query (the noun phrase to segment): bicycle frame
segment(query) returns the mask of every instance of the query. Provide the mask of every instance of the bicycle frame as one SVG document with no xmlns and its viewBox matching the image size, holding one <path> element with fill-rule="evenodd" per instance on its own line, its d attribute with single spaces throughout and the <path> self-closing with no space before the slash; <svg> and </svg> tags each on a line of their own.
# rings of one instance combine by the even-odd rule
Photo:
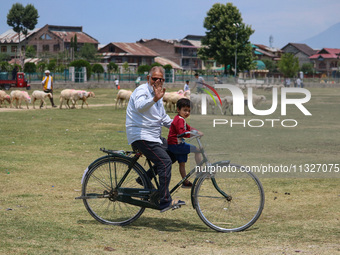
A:
<svg viewBox="0 0 340 255">
<path fill-rule="evenodd" d="M 105 158 L 111 159 L 115 163 L 114 159 L 118 157 L 120 158 L 124 158 L 129 161 L 129 165 L 128 169 L 120 180 L 113 180 L 111 173 L 112 173 L 111 164 L 109 164 L 109 168 L 111 181 L 111 191 L 106 195 L 100 194 L 88 196 L 80 196 L 75 199 L 83 199 L 106 198 L 112 199 L 111 197 L 118 201 L 142 207 L 154 209 L 159 209 L 158 196 L 158 192 L 159 184 L 156 177 L 154 179 L 157 189 L 152 189 L 151 181 L 145 170 L 137 161 L 143 155 L 139 152 L 127 151 L 115 151 L 103 149 L 99 149 L 109 155 L 100 158 L 92 163 L 89 167 L 89 170 L 94 165 Z M 140 188 L 123 188 L 121 187 L 127 177 L 131 171 L 133 167 L 136 167 L 143 173 L 148 189 Z M 192 139 L 196 138 L 203 159 L 197 166 L 200 167 L 204 165 L 209 166 L 219 164 L 229 164 L 231 161 L 222 161 L 211 164 L 208 159 L 198 135 L 192 138 Z M 181 180 L 170 190 L 170 194 L 172 194 L 188 179 L 196 172 L 196 167 L 195 167 Z M 194 201 L 194 195 L 195 186 L 201 175 L 198 175 L 193 182 L 193 187 L 191 190 L 191 199 L 193 208 L 195 208 Z M 214 178 L 212 180 L 214 186 L 218 192 L 228 199 L 232 198 L 219 188 Z M 150 168 L 153 172 L 154 176 L 156 176 L 152 166 L 153 166 L 150 160 L 146 159 Z M 132 157 L 129 156 L 134 153 L 136 154 Z M 209 172 L 204 174 L 210 174 Z"/>
</svg>

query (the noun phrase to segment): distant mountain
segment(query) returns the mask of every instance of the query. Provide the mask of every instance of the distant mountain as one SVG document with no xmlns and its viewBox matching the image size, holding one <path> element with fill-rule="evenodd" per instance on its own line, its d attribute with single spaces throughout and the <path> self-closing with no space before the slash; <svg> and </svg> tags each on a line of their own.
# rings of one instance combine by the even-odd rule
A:
<svg viewBox="0 0 340 255">
<path fill-rule="evenodd" d="M 304 43 L 314 49 L 331 48 L 340 48 L 340 22 L 332 26 L 323 32 L 322 32 L 315 36 L 300 42 L 300 43 Z"/>
</svg>

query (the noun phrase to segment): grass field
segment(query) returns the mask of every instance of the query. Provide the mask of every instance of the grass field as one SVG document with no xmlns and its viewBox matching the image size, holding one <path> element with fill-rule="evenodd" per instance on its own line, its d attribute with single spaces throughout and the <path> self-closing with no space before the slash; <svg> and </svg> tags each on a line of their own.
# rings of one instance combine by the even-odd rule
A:
<svg viewBox="0 0 340 255">
<path fill-rule="evenodd" d="M 226 234 L 213 231 L 202 222 L 190 205 L 162 214 L 148 208 L 137 221 L 127 227 L 116 227 L 99 224 L 88 214 L 81 200 L 73 199 L 80 195 L 82 174 L 86 167 L 103 153 L 99 151 L 100 147 L 115 149 L 129 149 L 125 132 L 125 109 L 115 110 L 113 106 L 116 91 L 105 89 L 95 89 L 96 98 L 89 98 L 90 109 L 59 110 L 50 108 L 39 110 L 16 110 L 0 112 L 1 119 L 0 126 L 0 254 L 274 254 L 340 254 L 340 184 L 339 173 L 318 174 L 305 173 L 298 176 L 286 174 L 269 176 L 258 174 L 265 189 L 266 201 L 262 215 L 255 225 L 243 232 Z M 219 126 L 212 128 L 213 118 L 232 119 L 238 121 L 265 118 L 248 114 L 244 116 L 211 116 L 191 115 L 190 125 L 200 128 L 205 134 L 202 140 L 212 159 L 230 159 L 235 163 L 250 165 L 270 164 L 277 165 L 322 163 L 327 164 L 340 164 L 340 90 L 333 88 L 312 88 L 312 100 L 306 106 L 313 116 L 303 116 L 301 112 L 293 107 L 288 107 L 288 116 L 280 116 L 279 110 L 269 118 L 296 119 L 299 123 L 296 128 L 272 127 L 267 125 L 262 128 Z M 190 191 L 181 189 L 173 197 L 190 202 Z M 255 94 L 265 94 L 268 100 L 259 107 L 266 110 L 271 104 L 270 93 L 256 91 Z M 172 184 L 180 179 L 176 163 L 173 168 Z"/>
</svg>

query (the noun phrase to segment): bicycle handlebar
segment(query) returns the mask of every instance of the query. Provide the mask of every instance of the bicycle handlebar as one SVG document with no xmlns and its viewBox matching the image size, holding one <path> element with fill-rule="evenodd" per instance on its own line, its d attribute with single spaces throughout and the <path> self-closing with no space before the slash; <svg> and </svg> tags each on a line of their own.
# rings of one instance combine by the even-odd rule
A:
<svg viewBox="0 0 340 255">
<path fill-rule="evenodd" d="M 193 131 L 188 131 L 178 135 L 177 134 L 177 138 L 181 138 L 189 134 L 193 136 L 194 137 L 200 137 L 200 135 L 199 135 L 197 130 L 191 130 Z"/>
</svg>

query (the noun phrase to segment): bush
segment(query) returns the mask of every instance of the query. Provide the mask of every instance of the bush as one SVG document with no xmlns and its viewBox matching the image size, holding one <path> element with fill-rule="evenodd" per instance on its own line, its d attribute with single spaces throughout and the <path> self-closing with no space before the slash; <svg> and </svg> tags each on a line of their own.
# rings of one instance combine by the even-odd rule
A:
<svg viewBox="0 0 340 255">
<path fill-rule="evenodd" d="M 145 72 L 149 72 L 151 69 L 152 68 L 148 65 L 140 65 L 138 68 L 138 74 L 144 74 Z"/>
</svg>

